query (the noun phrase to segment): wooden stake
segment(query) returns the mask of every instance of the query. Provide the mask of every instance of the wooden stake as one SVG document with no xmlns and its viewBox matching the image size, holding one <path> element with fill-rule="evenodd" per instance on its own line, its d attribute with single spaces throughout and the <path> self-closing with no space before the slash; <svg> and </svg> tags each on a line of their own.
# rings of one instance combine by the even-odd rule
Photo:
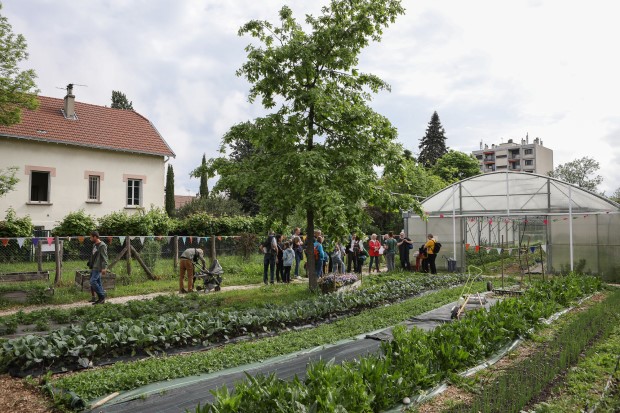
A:
<svg viewBox="0 0 620 413">
<path fill-rule="evenodd" d="M 131 252 L 130 254 L 131 248 L 131 243 L 130 236 L 126 235 L 126 249 L 125 253 L 126 261 L 127 275 L 131 275 Z"/>
<path fill-rule="evenodd" d="M 216 239 L 214 235 L 212 235 L 211 251 L 210 256 L 211 260 L 211 264 L 213 264 L 213 262 L 216 258 Z"/>
<path fill-rule="evenodd" d="M 62 275 L 61 262 L 62 264 L 62 257 L 59 238 L 57 235 L 55 238 L 54 236 L 55 254 L 56 271 L 55 275 L 54 284 L 56 287 L 59 283 L 61 279 Z"/>
<path fill-rule="evenodd" d="M 131 253 L 136 259 L 142 267 L 146 273 L 149 279 L 153 280 L 157 279 L 138 253 L 133 246 L 130 245 L 130 249 Z"/>
<path fill-rule="evenodd" d="M 173 239 L 174 244 L 173 247 L 173 252 L 174 256 L 173 257 L 174 270 L 175 274 L 178 270 L 179 264 L 179 252 L 178 235 L 175 235 Z"/>
<path fill-rule="evenodd" d="M 36 250 L 37 261 L 38 267 L 38 272 L 42 272 L 43 271 L 42 264 L 42 248 L 41 246 L 42 240 L 41 237 L 37 243 Z"/>
<path fill-rule="evenodd" d="M 112 269 L 113 266 L 117 264 L 120 260 L 124 258 L 126 253 L 127 253 L 127 247 L 125 246 L 113 261 L 108 265 L 108 269 Z"/>
</svg>

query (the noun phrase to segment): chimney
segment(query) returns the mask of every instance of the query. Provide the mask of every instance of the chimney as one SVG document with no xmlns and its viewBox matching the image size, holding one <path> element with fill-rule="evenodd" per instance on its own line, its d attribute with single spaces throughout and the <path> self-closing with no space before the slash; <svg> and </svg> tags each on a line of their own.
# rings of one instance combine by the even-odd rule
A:
<svg viewBox="0 0 620 413">
<path fill-rule="evenodd" d="M 508 139 L 507 143 L 512 144 L 513 143 L 513 139 Z"/>
<path fill-rule="evenodd" d="M 75 111 L 75 97 L 73 94 L 73 84 L 67 84 L 67 94 L 64 98 L 64 104 L 63 113 L 65 118 L 72 120 L 78 120 Z"/>
<path fill-rule="evenodd" d="M 483 142 L 481 139 L 480 144 L 480 150 L 484 149 L 483 148 Z"/>
</svg>

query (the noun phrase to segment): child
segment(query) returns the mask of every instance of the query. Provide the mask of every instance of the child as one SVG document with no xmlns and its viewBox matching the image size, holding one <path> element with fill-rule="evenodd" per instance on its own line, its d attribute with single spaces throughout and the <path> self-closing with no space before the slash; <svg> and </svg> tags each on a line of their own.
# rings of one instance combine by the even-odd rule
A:
<svg viewBox="0 0 620 413">
<path fill-rule="evenodd" d="M 344 263 L 342 259 L 343 255 L 346 254 L 343 246 L 337 241 L 333 254 L 332 252 L 333 273 L 344 274 Z"/>
<path fill-rule="evenodd" d="M 287 284 L 290 283 L 290 278 L 291 268 L 295 259 L 295 253 L 291 247 L 291 245 L 289 242 L 285 242 L 284 244 L 283 259 L 282 257 L 283 263 L 283 270 L 282 281 Z"/>
</svg>

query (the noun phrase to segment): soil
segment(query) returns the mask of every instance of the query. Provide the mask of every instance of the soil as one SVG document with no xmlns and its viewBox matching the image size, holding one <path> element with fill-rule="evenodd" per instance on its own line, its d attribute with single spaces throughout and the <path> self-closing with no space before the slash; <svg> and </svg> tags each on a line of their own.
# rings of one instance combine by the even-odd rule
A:
<svg viewBox="0 0 620 413">
<path fill-rule="evenodd" d="M 13 378 L 7 375 L 0 375 L 0 387 L 2 390 L 2 394 L 0 398 L 0 412 L 23 413 L 37 413 L 52 412 L 56 411 L 51 401 L 47 399 L 37 390 L 27 384 L 24 380 Z"/>
</svg>

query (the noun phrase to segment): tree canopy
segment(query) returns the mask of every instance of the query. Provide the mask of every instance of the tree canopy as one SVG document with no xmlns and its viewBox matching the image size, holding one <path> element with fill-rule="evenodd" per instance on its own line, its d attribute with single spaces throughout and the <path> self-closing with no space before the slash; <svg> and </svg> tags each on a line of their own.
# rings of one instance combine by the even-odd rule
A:
<svg viewBox="0 0 620 413">
<path fill-rule="evenodd" d="M 35 83 L 36 75 L 34 69 L 20 70 L 20 62 L 27 60 L 28 56 L 26 39 L 20 34 L 14 34 L 6 16 L 0 15 L 0 125 L 12 125 L 20 122 L 23 109 L 35 110 L 39 104 L 37 97 L 38 90 Z M 0 13 L 2 9 L 2 3 L 0 3 Z"/>
<path fill-rule="evenodd" d="M 602 183 L 603 179 L 600 175 L 595 175 L 600 167 L 599 163 L 593 159 L 588 157 L 584 157 L 560 165 L 551 172 L 550 171 L 549 176 L 560 179 L 569 183 L 579 186 L 579 187 L 596 193 L 598 185 Z"/>
<path fill-rule="evenodd" d="M 445 131 L 441 123 L 437 113 L 435 110 L 427 127 L 425 136 L 420 140 L 419 149 L 421 150 L 418 159 L 419 162 L 426 167 L 430 167 L 434 166 L 438 159 L 445 155 L 448 151 L 445 143 L 446 139 L 445 135 Z"/>
<path fill-rule="evenodd" d="M 332 0 L 329 6 L 323 7 L 318 18 L 307 14 L 304 28 L 296 21 L 290 8 L 285 6 L 280 9 L 278 26 L 265 21 L 251 21 L 240 28 L 239 35 L 249 34 L 261 44 L 247 46 L 248 59 L 236 73 L 251 82 L 249 102 L 259 99 L 264 107 L 273 111 L 264 117 L 233 126 L 223 138 L 222 150 L 241 139 L 249 141 L 255 150 L 239 163 L 223 157 L 216 164 L 222 183 L 242 194 L 247 188 L 255 188 L 262 213 L 273 219 L 285 220 L 290 213 L 301 210 L 306 213 L 307 233 L 311 235 L 317 222 L 326 233 L 334 237 L 343 236 L 366 217 L 363 206 L 368 201 L 400 202 L 405 207 L 413 206 L 413 200 L 397 200 L 377 184 L 378 177 L 375 168 L 401 159 L 399 147 L 395 144 L 396 130 L 386 118 L 373 111 L 367 104 L 373 94 L 390 87 L 377 76 L 360 72 L 357 68 L 360 51 L 372 40 L 379 41 L 384 29 L 405 11 L 398 0 L 362 0 L 350 1 Z M 312 243 L 307 242 L 311 287 L 316 288 Z"/>
<path fill-rule="evenodd" d="M 0 197 L 4 196 L 7 193 L 14 189 L 15 185 L 20 181 L 16 176 L 17 170 L 18 172 L 18 167 L 14 166 L 3 169 L 0 169 Z"/>
<path fill-rule="evenodd" d="M 132 107 L 132 102 L 128 100 L 125 94 L 119 91 L 112 91 L 112 98 L 111 108 L 127 110 L 134 110 L 133 105 Z"/>
<path fill-rule="evenodd" d="M 451 150 L 447 153 L 439 158 L 432 169 L 433 173 L 441 178 L 449 184 L 460 181 L 460 180 L 480 174 L 480 167 L 478 162 L 473 155 L 453 150 Z"/>
</svg>

